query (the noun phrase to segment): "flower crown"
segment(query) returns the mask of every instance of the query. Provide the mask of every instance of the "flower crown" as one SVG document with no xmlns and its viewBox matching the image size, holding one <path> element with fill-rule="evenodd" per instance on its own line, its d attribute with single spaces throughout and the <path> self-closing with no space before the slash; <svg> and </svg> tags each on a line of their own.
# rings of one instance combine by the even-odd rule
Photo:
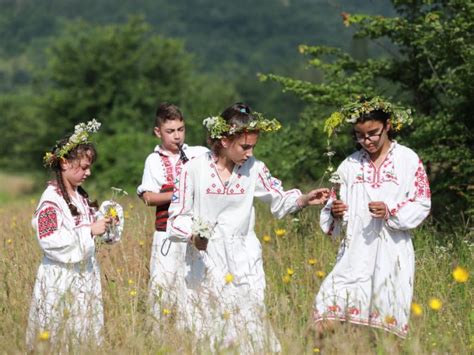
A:
<svg viewBox="0 0 474 355">
<path fill-rule="evenodd" d="M 273 132 L 278 130 L 282 127 L 280 122 L 276 118 L 269 120 L 264 118 L 262 114 L 257 112 L 251 112 L 255 119 L 242 126 L 231 125 L 226 122 L 221 116 L 215 116 L 209 117 L 203 120 L 203 124 L 208 131 L 211 138 L 216 139 L 220 139 L 228 135 L 232 135 L 239 132 L 246 131 L 255 131 L 257 130 L 267 132 Z"/>
<path fill-rule="evenodd" d="M 46 152 L 43 158 L 44 166 L 47 167 L 51 167 L 53 163 L 63 157 L 80 144 L 90 143 L 89 138 L 89 133 L 94 133 L 98 131 L 101 125 L 102 124 L 95 119 L 90 120 L 86 123 L 80 123 L 75 126 L 74 133 L 69 137 L 67 143 L 60 147 L 59 148 L 57 143 L 52 152 Z"/>
<path fill-rule="evenodd" d="M 347 123 L 354 124 L 361 115 L 369 113 L 375 110 L 380 110 L 390 115 L 390 119 L 392 126 L 395 131 L 399 131 L 405 124 L 409 126 L 412 122 L 411 110 L 388 102 L 377 96 L 372 98 L 369 100 L 360 102 L 360 97 L 355 101 L 345 105 L 338 111 L 334 112 L 325 121 L 324 130 L 328 135 L 330 137 L 342 126 Z"/>
</svg>

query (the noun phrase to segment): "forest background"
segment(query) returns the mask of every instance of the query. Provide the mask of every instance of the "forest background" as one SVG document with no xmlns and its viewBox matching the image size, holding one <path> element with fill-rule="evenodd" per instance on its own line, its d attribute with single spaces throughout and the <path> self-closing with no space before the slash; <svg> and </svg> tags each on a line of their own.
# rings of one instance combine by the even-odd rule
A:
<svg viewBox="0 0 474 355">
<path fill-rule="evenodd" d="M 100 156 L 90 186 L 99 188 L 118 186 L 131 190 L 140 182 L 144 159 L 156 144 L 152 132 L 154 110 L 159 102 L 168 101 L 181 106 L 187 119 L 188 143 L 205 145 L 205 133 L 201 124 L 203 118 L 217 114 L 234 101 L 246 101 L 256 110 L 281 119 L 286 128 L 279 133 L 260 140 L 258 156 L 267 162 L 274 174 L 290 184 L 321 184 L 327 164 L 326 141 L 321 125 L 329 113 L 355 95 L 382 95 L 414 109 L 414 124 L 403 130 L 399 140 L 417 151 L 429 170 L 433 192 L 434 216 L 465 219 L 472 216 L 473 189 L 472 118 L 474 90 L 473 29 L 473 3 L 468 1 L 394 1 L 286 0 L 242 1 L 234 5 L 214 0 L 190 1 L 128 1 L 29 0 L 3 1 L 0 16 L 0 123 L 3 129 L 0 151 L 0 167 L 4 172 L 43 173 L 41 157 L 57 139 L 69 132 L 75 124 L 95 117 L 104 124 L 97 139 Z M 346 133 L 337 139 L 335 162 L 340 161 L 355 148 Z"/>
</svg>

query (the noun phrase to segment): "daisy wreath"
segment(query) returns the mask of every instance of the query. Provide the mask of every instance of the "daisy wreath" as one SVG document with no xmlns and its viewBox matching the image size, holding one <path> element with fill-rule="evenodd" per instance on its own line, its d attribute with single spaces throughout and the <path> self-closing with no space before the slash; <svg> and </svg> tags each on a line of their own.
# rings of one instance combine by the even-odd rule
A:
<svg viewBox="0 0 474 355">
<path fill-rule="evenodd" d="M 90 133 L 94 133 L 98 131 L 101 125 L 102 124 L 95 119 L 90 120 L 86 123 L 80 123 L 75 126 L 74 133 L 69 137 L 67 142 L 62 147 L 58 147 L 57 143 L 52 152 L 46 152 L 43 158 L 43 162 L 45 167 L 52 167 L 55 162 L 62 158 L 78 145 L 86 143 L 90 143 L 89 136 Z"/>
<path fill-rule="evenodd" d="M 212 139 L 220 139 L 226 136 L 241 132 L 248 131 L 255 131 L 257 130 L 265 132 L 273 132 L 278 130 L 281 128 L 281 124 L 276 118 L 269 120 L 264 118 L 262 114 L 257 112 L 252 112 L 252 116 L 256 118 L 247 124 L 238 127 L 234 125 L 229 125 L 223 118 L 219 116 L 215 116 L 209 117 L 203 120 L 203 124 L 206 128 L 208 130 L 209 134 Z"/>
</svg>

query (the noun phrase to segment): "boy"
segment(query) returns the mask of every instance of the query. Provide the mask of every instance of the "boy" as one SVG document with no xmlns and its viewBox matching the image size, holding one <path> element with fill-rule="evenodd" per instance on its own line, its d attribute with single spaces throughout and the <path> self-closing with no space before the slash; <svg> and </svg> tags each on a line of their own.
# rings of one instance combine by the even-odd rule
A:
<svg viewBox="0 0 474 355">
<path fill-rule="evenodd" d="M 154 133 L 161 142 L 147 158 L 145 164 L 142 182 L 137 189 L 137 193 L 147 206 L 156 206 L 155 229 L 151 253 L 149 295 L 153 315 L 158 319 L 165 310 L 176 306 L 180 307 L 180 303 L 184 301 L 184 261 L 186 248 L 185 244 L 172 243 L 166 242 L 167 235 L 166 230 L 168 215 L 168 208 L 170 204 L 173 192 L 175 179 L 179 177 L 182 166 L 185 162 L 208 151 L 208 149 L 200 146 L 190 147 L 184 144 L 185 134 L 185 124 L 183 115 L 177 106 L 163 102 L 157 109 L 155 122 Z"/>
</svg>

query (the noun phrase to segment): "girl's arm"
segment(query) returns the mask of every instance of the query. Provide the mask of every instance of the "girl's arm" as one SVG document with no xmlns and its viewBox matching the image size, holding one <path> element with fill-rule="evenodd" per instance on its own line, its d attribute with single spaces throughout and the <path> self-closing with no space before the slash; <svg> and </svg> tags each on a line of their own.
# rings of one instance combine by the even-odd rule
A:
<svg viewBox="0 0 474 355">
<path fill-rule="evenodd" d="M 38 241 L 45 254 L 49 259 L 63 263 L 76 263 L 87 259 L 94 255 L 95 249 L 94 239 L 91 232 L 91 224 L 82 224 L 71 229 L 66 227 L 65 218 L 63 211 L 55 203 L 47 201 L 41 205 L 34 217 L 33 222 L 36 226 Z"/>
<path fill-rule="evenodd" d="M 182 170 L 179 178 L 175 184 L 176 187 L 174 191 L 170 206 L 168 210 L 169 216 L 167 230 L 169 237 L 176 240 L 185 241 L 191 241 L 191 229 L 193 218 L 193 200 L 194 188 L 190 174 L 187 168 L 190 164 L 186 164 Z"/>
<path fill-rule="evenodd" d="M 431 206 L 431 194 L 428 179 L 421 160 L 419 160 L 416 170 L 411 174 L 409 184 L 410 188 L 405 200 L 397 203 L 387 204 L 387 208 L 388 210 L 386 223 L 391 229 L 406 230 L 416 228 L 429 214 Z"/>
<path fill-rule="evenodd" d="M 283 218 L 286 214 L 294 212 L 300 209 L 301 207 L 298 203 L 298 198 L 303 195 L 300 190 L 296 189 L 285 191 L 283 188 L 281 181 L 273 177 L 263 162 L 257 161 L 258 166 L 257 179 L 255 191 L 255 197 L 270 205 L 272 214 L 277 218 Z"/>
</svg>

